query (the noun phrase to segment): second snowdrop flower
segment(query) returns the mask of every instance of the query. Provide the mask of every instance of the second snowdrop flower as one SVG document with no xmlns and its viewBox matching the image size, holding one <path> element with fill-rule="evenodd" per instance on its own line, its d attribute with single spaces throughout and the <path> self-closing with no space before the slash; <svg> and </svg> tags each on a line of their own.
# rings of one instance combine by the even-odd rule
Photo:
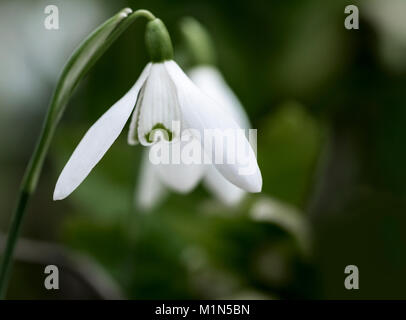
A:
<svg viewBox="0 0 406 320">
<path fill-rule="evenodd" d="M 218 130 L 233 130 L 237 132 L 241 127 L 213 100 L 196 87 L 173 60 L 173 51 L 170 37 L 162 21 L 157 18 L 148 23 L 146 31 L 146 43 L 151 59 L 132 88 L 103 115 L 87 132 L 73 153 L 58 179 L 54 193 L 54 200 L 64 199 L 78 187 L 111 146 L 120 134 L 133 112 L 128 139 L 130 144 L 140 144 L 146 146 L 156 143 L 164 136 L 167 141 L 178 141 L 181 130 L 192 129 L 200 133 L 199 136 L 203 138 L 205 129 Z M 235 163 L 229 163 L 216 164 L 216 167 L 223 176 L 232 183 L 248 192 L 260 192 L 262 185 L 262 180 L 254 152 L 247 139 L 239 139 L 240 149 L 248 152 L 248 163 L 243 164 Z M 252 174 L 240 174 L 247 165 L 254 168 Z M 172 125 L 173 120 L 181 123 L 179 130 L 173 130 Z M 222 150 L 226 155 L 228 144 L 222 144 Z M 204 150 L 212 153 L 217 146 L 213 145 L 211 150 Z M 156 131 L 163 133 L 157 137 Z"/>
</svg>

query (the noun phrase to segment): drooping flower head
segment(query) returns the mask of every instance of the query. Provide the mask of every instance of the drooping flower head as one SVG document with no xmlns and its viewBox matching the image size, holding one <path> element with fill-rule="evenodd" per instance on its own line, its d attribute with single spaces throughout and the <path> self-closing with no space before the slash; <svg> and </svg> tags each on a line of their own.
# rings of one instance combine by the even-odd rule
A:
<svg viewBox="0 0 406 320">
<path fill-rule="evenodd" d="M 143 173 L 138 177 L 138 184 L 135 195 L 135 204 L 142 209 L 148 210 L 158 205 L 166 194 L 166 189 L 171 189 L 177 192 L 184 193 L 191 191 L 203 177 L 204 186 L 220 201 L 227 206 L 237 205 L 244 197 L 245 191 L 231 183 L 218 171 L 214 165 L 201 165 L 180 163 L 176 165 L 172 164 L 152 164 L 148 156 L 148 148 L 144 153 L 141 169 Z M 217 67 L 214 46 L 209 33 L 200 23 L 191 17 L 183 18 L 180 25 L 187 53 L 186 58 L 193 67 L 188 70 L 188 75 L 195 85 L 219 104 L 225 113 L 234 119 L 240 127 L 247 130 L 252 127 L 245 111 L 239 100 L 227 84 Z M 187 147 L 187 145 L 181 145 L 177 148 Z M 257 146 L 251 141 L 253 148 Z M 175 175 L 179 179 L 172 179 Z"/>
<path fill-rule="evenodd" d="M 157 18 L 148 23 L 146 30 L 146 42 L 151 60 L 144 69 L 139 78 L 130 90 L 105 113 L 87 132 L 73 153 L 58 179 L 54 193 L 54 200 L 64 199 L 76 189 L 100 160 L 117 138 L 132 114 L 128 140 L 130 144 L 140 144 L 146 146 L 150 146 L 163 140 L 173 143 L 181 139 L 181 132 L 186 129 L 194 133 L 194 138 L 200 143 L 205 154 L 215 154 L 219 151 L 225 154 L 229 154 L 232 146 L 228 143 L 205 145 L 203 140 L 207 130 L 227 130 L 237 133 L 241 128 L 233 118 L 220 106 L 218 102 L 208 96 L 193 83 L 173 60 L 173 51 L 170 37 L 162 21 Z M 246 159 L 244 163 L 233 161 L 214 163 L 220 174 L 233 184 L 249 192 L 260 192 L 262 185 L 262 180 L 254 152 L 246 137 L 238 140 L 238 147 L 234 156 Z M 173 121 L 181 124 L 175 130 L 172 125 Z M 246 167 L 252 168 L 247 174 Z"/>
</svg>

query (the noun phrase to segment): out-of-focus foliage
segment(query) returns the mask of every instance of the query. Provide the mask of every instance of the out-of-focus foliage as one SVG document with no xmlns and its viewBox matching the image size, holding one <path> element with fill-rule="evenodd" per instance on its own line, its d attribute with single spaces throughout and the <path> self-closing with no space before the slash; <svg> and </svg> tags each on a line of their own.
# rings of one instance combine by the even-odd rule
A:
<svg viewBox="0 0 406 320">
<path fill-rule="evenodd" d="M 304 107 L 294 102 L 286 102 L 278 106 L 277 110 L 260 122 L 261 127 L 266 128 L 265 132 L 259 134 L 259 144 L 258 159 L 263 163 L 262 170 L 262 174 L 267 178 L 264 184 L 264 191 L 290 203 L 300 206 L 304 205 L 308 196 L 309 187 L 312 182 L 314 171 L 323 137 L 322 126 L 308 113 Z"/>
<path fill-rule="evenodd" d="M 132 1 L 68 1 L 54 1 L 60 8 L 60 31 L 45 31 L 42 27 L 46 0 L 15 8 L 12 0 L 0 3 L 0 41 L 11 40 L 13 45 L 0 46 L 1 65 L 19 65 L 18 71 L 0 74 L 0 227 L 5 232 L 23 169 L 34 145 L 49 98 L 64 60 L 87 32 L 123 7 L 146 8 L 164 20 L 172 36 L 177 60 L 183 67 L 189 67 L 178 25 L 180 17 L 189 16 L 197 18 L 212 34 L 218 56 L 218 67 L 245 107 L 254 127 L 258 129 L 258 159 L 264 179 L 263 194 L 248 196 L 238 208 L 227 208 L 218 203 L 200 186 L 190 195 L 171 194 L 164 203 L 149 213 L 140 212 L 133 207 L 135 185 L 139 172 L 142 146 L 131 147 L 126 144 L 126 129 L 88 178 L 68 199 L 62 202 L 52 202 L 52 192 L 58 175 L 75 147 L 91 124 L 130 87 L 147 61 L 143 38 L 144 24 L 138 21 L 112 46 L 77 90 L 59 127 L 36 194 L 30 206 L 23 236 L 59 243 L 94 259 L 118 284 L 127 298 L 405 298 L 406 239 L 403 231 L 406 225 L 406 174 L 405 163 L 406 81 L 404 65 L 406 36 L 402 27 L 406 19 L 406 8 L 403 0 L 352 1 L 296 0 L 286 1 L 140 0 Z M 63 290 L 54 297 L 42 287 L 43 269 L 36 265 L 19 262 L 11 282 L 9 297 L 88 298 L 85 290 Z M 360 291 L 346 291 L 343 285 L 345 265 L 356 264 L 360 270 Z M 360 9 L 360 30 L 344 29 L 344 7 L 349 4 L 358 4 Z M 10 11 L 15 18 L 3 24 Z M 304 254 L 305 241 L 313 247 Z M 30 36 L 22 36 L 31 25 Z"/>
</svg>

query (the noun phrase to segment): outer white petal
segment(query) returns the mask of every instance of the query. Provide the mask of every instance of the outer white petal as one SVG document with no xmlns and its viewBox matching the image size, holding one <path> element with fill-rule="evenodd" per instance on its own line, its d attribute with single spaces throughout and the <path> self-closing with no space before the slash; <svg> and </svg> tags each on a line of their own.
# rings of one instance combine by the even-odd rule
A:
<svg viewBox="0 0 406 320">
<path fill-rule="evenodd" d="M 161 181 L 169 188 L 180 193 L 186 193 L 194 189 L 202 177 L 205 171 L 204 165 L 201 163 L 202 153 L 200 143 L 190 135 L 191 140 L 185 141 L 176 140 L 170 143 L 163 141 L 159 142 L 151 148 L 160 148 L 169 154 L 169 158 L 168 156 L 169 161 L 161 162 L 153 165 Z M 183 161 L 186 159 L 181 159 L 181 155 L 191 142 L 198 146 L 199 150 L 198 154 L 196 154 L 189 159 L 191 161 Z M 180 156 L 176 158 L 171 156 L 175 154 Z"/>
<path fill-rule="evenodd" d="M 140 106 L 143 98 L 143 94 L 145 85 L 145 81 L 143 85 L 144 86 L 142 86 L 138 95 L 136 104 L 135 109 L 132 115 L 129 127 L 128 135 L 127 140 L 128 144 L 133 145 L 139 144 L 138 143 L 138 135 L 137 130 L 139 115 Z"/>
<path fill-rule="evenodd" d="M 65 198 L 73 192 L 77 188 L 103 156 L 120 134 L 131 113 L 134 108 L 138 93 L 148 74 L 150 67 L 149 63 L 144 69 L 141 75 L 132 88 L 105 113 L 97 121 L 86 133 L 73 153 L 58 179 L 54 192 L 53 200 L 61 200 Z"/>
<path fill-rule="evenodd" d="M 223 107 L 225 112 L 229 113 L 241 128 L 247 129 L 251 128 L 251 125 L 247 115 L 242 105 L 237 97 L 233 92 L 217 69 L 208 65 L 195 67 L 188 71 L 188 74 L 191 80 L 204 92 L 219 103 Z M 244 196 L 245 192 L 231 183 L 222 176 L 214 166 L 207 166 L 207 171 L 204 180 L 205 187 L 210 190 L 216 198 L 227 205 L 232 206 L 238 204 Z"/>
<path fill-rule="evenodd" d="M 184 73 L 174 61 L 166 61 L 165 65 L 172 79 L 176 86 L 180 106 L 185 127 L 195 129 L 200 132 L 201 137 L 204 137 L 204 129 L 210 129 L 233 130 L 234 133 L 241 129 L 236 122 L 232 118 L 232 117 L 223 111 L 222 107 L 219 107 L 217 102 L 210 98 L 199 89 L 196 86 Z M 239 144 L 236 150 L 238 158 L 244 154 L 247 159 L 247 163 L 242 164 L 237 161 L 234 165 L 228 162 L 222 164 L 215 164 L 217 168 L 224 177 L 237 186 L 249 192 L 260 192 L 262 188 L 262 179 L 255 155 L 248 141 L 245 137 L 238 139 Z M 224 142 L 223 149 L 224 154 L 233 147 Z M 212 149 L 204 151 L 215 154 L 214 147 L 214 143 Z M 251 169 L 247 172 L 245 171 L 247 167 Z"/>
<path fill-rule="evenodd" d="M 152 63 L 150 73 L 141 91 L 140 96 L 131 125 L 130 131 L 129 142 L 134 143 L 135 135 L 142 145 L 151 145 L 155 140 L 153 136 L 150 136 L 151 131 L 155 129 L 164 129 L 168 133 L 172 134 L 172 138 L 178 137 L 179 132 L 172 132 L 177 129 L 172 127 L 172 121 L 180 121 L 180 113 L 176 91 L 176 89 L 165 67 L 164 63 Z"/>
<path fill-rule="evenodd" d="M 216 68 L 206 65 L 208 66 L 199 66 L 187 71 L 190 78 L 202 91 L 215 100 L 223 107 L 225 112 L 229 113 L 241 128 L 247 129 L 251 128 L 251 125 L 247 115 L 242 105 L 237 97 L 227 84 L 221 74 Z"/>
<path fill-rule="evenodd" d="M 143 210 L 150 210 L 157 206 L 164 198 L 167 192 L 166 188 L 159 178 L 155 166 L 149 161 L 148 156 L 148 150 L 145 150 L 143 155 L 140 173 L 135 194 L 135 205 Z"/>
<path fill-rule="evenodd" d="M 245 191 L 239 188 L 224 178 L 214 166 L 211 165 L 206 167 L 206 173 L 203 179 L 205 185 L 213 194 L 216 198 L 228 206 L 232 206 L 238 204 L 243 198 L 245 194 Z"/>
<path fill-rule="evenodd" d="M 194 189 L 200 180 L 203 175 L 204 171 L 202 165 L 191 164 L 187 164 L 179 163 L 181 164 L 156 165 L 158 174 L 162 182 L 168 187 L 177 192 L 182 193 L 187 193 Z"/>
</svg>

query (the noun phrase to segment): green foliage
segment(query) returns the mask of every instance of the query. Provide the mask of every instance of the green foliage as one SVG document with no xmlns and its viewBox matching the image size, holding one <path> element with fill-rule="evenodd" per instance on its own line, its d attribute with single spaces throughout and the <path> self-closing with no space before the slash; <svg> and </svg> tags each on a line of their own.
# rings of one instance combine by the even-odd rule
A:
<svg viewBox="0 0 406 320">
<path fill-rule="evenodd" d="M 258 156 L 260 160 L 262 172 L 266 179 L 264 186 L 264 191 L 280 199 L 299 206 L 304 206 L 306 198 L 309 194 L 317 159 L 320 152 L 324 134 L 321 125 L 299 104 L 295 102 L 288 102 L 283 104 L 274 112 L 261 122 L 261 126 L 258 132 Z"/>
</svg>

